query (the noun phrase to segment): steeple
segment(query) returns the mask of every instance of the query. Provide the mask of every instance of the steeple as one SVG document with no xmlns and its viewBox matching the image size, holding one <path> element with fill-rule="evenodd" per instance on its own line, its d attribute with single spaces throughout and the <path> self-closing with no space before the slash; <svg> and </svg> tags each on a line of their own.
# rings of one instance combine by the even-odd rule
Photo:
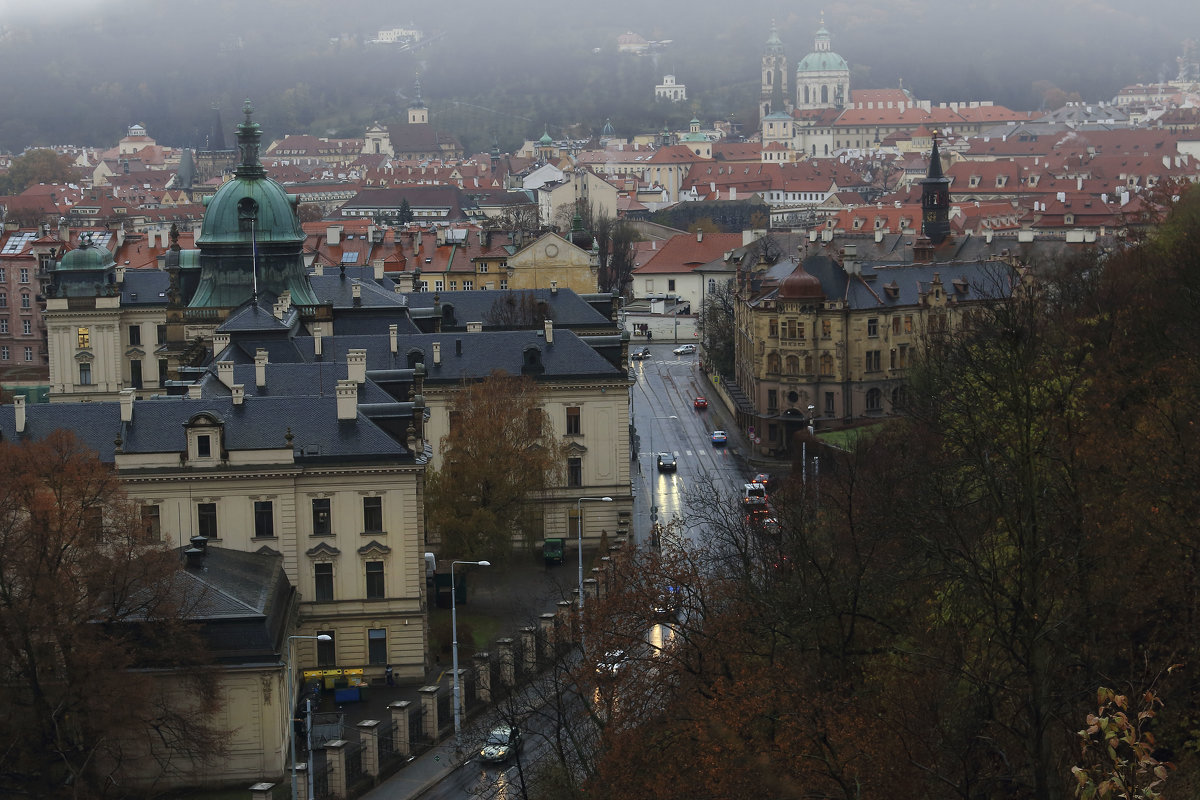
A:
<svg viewBox="0 0 1200 800">
<path fill-rule="evenodd" d="M 259 160 L 259 153 L 262 135 L 261 128 L 258 124 L 252 121 L 253 107 L 249 99 L 246 99 L 243 106 L 244 120 L 238 126 L 237 131 L 238 147 L 241 160 L 235 170 L 235 177 L 246 179 L 259 178 L 266 176 L 265 170 Z"/>
<path fill-rule="evenodd" d="M 772 20 L 771 32 L 763 52 L 762 61 L 759 114 L 760 119 L 773 112 L 786 112 L 789 101 L 787 58 L 784 52 L 784 46 L 778 35 L 775 21 Z"/>
<path fill-rule="evenodd" d="M 408 124 L 424 124 L 428 123 L 428 110 L 422 99 L 421 92 L 421 86 L 418 74 L 415 78 L 415 98 L 409 103 L 408 110 Z"/>
<path fill-rule="evenodd" d="M 945 176 L 942 168 L 938 146 L 938 130 L 933 132 L 933 144 L 927 176 L 921 180 L 922 232 L 934 245 L 942 243 L 950 234 L 949 214 L 950 208 L 950 179 Z"/>
</svg>

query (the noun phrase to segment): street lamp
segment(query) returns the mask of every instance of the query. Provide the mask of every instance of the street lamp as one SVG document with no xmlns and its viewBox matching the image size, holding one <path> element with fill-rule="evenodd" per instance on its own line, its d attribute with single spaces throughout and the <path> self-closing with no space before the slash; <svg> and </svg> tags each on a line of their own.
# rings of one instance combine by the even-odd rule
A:
<svg viewBox="0 0 1200 800">
<path fill-rule="evenodd" d="M 583 624 L 583 606 L 584 602 L 583 581 L 583 528 L 582 503 L 586 501 L 607 502 L 614 501 L 609 495 L 602 497 L 582 497 L 577 500 L 578 558 L 578 600 L 580 620 L 580 644 L 582 652 L 584 643 Z"/>
<path fill-rule="evenodd" d="M 485 560 L 479 561 L 451 561 L 451 595 L 452 619 L 453 705 L 455 740 L 456 752 L 461 752 L 462 748 L 461 737 L 461 692 L 458 663 L 458 650 L 456 616 L 456 600 L 457 588 L 454 578 L 454 566 L 458 564 L 484 566 L 490 566 L 490 562 Z"/>
<path fill-rule="evenodd" d="M 291 762 L 291 792 L 293 800 L 297 800 L 298 796 L 296 777 L 296 751 L 295 747 L 294 702 L 293 652 L 292 641 L 298 639 L 322 641 L 331 641 L 332 637 L 327 634 L 320 634 L 315 636 L 295 635 L 287 637 L 288 656 L 287 669 L 288 699 L 289 706 L 293 706 L 289 711 L 289 718 L 292 722 L 291 729 L 289 734 Z M 307 771 L 310 784 L 309 795 L 310 799 L 312 795 L 311 785 L 312 775 L 311 753 Z M 306 723 L 306 730 L 311 731 L 311 705 L 309 705 Z"/>
</svg>

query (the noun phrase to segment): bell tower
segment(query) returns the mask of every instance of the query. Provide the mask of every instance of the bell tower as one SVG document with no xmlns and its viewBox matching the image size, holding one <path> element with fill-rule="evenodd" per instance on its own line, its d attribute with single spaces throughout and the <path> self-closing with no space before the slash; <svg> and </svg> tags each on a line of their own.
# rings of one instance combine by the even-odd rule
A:
<svg viewBox="0 0 1200 800">
<path fill-rule="evenodd" d="M 950 208 L 949 178 L 945 176 L 942 168 L 938 146 L 938 131 L 934 130 L 933 136 L 932 152 L 927 177 L 921 180 L 922 232 L 935 246 L 944 241 L 950 234 L 949 214 Z"/>
<path fill-rule="evenodd" d="M 766 44 L 762 59 L 762 70 L 759 109 L 759 120 L 773 112 L 784 112 L 788 110 L 786 102 L 789 98 L 787 60 L 782 43 L 778 36 L 775 24 L 772 20 L 771 32 Z"/>
<path fill-rule="evenodd" d="M 408 124 L 427 124 L 429 120 L 428 117 L 428 110 L 421 97 L 421 88 L 419 76 L 415 79 L 415 99 L 408 105 Z"/>
</svg>

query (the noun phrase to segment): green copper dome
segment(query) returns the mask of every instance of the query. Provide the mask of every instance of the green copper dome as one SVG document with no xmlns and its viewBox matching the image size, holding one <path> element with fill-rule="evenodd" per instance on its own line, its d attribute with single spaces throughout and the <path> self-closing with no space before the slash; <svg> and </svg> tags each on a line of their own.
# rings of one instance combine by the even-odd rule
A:
<svg viewBox="0 0 1200 800">
<path fill-rule="evenodd" d="M 797 73 L 836 71 L 848 71 L 849 67 L 844 58 L 833 52 L 813 52 L 805 56 L 797 66 Z"/>
<path fill-rule="evenodd" d="M 196 240 L 200 270 L 198 285 L 187 306 L 195 308 L 234 308 L 246 302 L 277 298 L 287 293 L 295 305 L 315 305 L 317 301 L 307 277 L 303 259 L 304 234 L 295 210 L 297 203 L 278 183 L 268 178 L 259 160 L 261 129 L 251 118 L 253 109 L 247 99 L 244 107 L 245 119 L 238 127 L 237 137 L 241 160 L 235 170 L 233 179 L 226 183 L 208 200 L 200 234 Z"/>
<path fill-rule="evenodd" d="M 552 144 L 552 140 L 547 131 L 543 135 L 539 140 L 539 144 L 542 146 L 548 146 Z"/>
<path fill-rule="evenodd" d="M 252 110 L 248 100 L 244 108 L 246 120 L 238 126 L 238 136 L 242 159 L 235 171 L 234 178 L 223 185 L 210 197 L 205 198 L 206 211 L 197 245 L 243 243 L 288 242 L 303 241 L 305 237 L 294 209 L 298 199 L 288 195 L 281 185 L 268 177 L 258 158 L 261 130 L 259 125 L 250 121 Z"/>
<path fill-rule="evenodd" d="M 103 271 L 115 265 L 111 252 L 105 247 L 94 244 L 89 234 L 80 240 L 78 248 L 66 252 L 56 266 L 56 271 L 60 272 L 75 271 Z"/>
</svg>

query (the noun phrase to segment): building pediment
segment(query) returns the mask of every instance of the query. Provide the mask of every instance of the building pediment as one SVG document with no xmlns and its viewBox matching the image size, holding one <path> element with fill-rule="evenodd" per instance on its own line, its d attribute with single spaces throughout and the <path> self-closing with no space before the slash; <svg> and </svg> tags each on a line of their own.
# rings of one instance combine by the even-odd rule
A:
<svg viewBox="0 0 1200 800">
<path fill-rule="evenodd" d="M 390 547 L 375 540 L 372 541 L 358 549 L 358 553 L 362 556 L 369 557 L 373 556 L 378 557 L 384 556 L 391 552 Z"/>
<path fill-rule="evenodd" d="M 278 556 L 282 556 L 282 553 L 278 550 L 267 545 L 263 545 L 254 552 L 259 555 Z"/>
<path fill-rule="evenodd" d="M 340 555 L 340 550 L 326 542 L 322 542 L 307 550 L 306 553 L 310 558 L 333 558 Z"/>
<path fill-rule="evenodd" d="M 587 452 L 587 447 L 577 441 L 573 441 L 566 445 L 566 451 L 568 456 L 579 456 Z"/>
</svg>

